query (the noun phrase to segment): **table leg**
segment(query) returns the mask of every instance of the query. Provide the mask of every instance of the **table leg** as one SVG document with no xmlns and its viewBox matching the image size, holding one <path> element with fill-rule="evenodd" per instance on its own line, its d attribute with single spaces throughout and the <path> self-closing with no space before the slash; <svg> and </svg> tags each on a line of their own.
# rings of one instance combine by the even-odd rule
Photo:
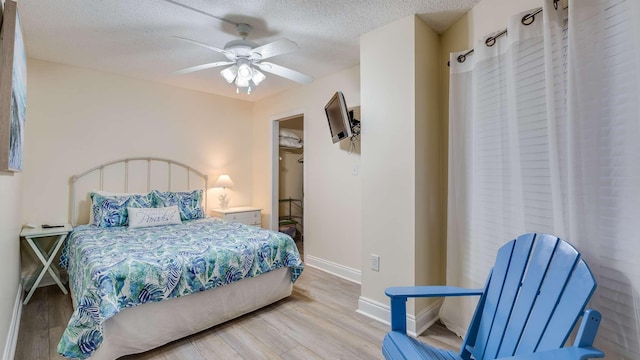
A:
<svg viewBox="0 0 640 360">
<path fill-rule="evenodd" d="M 56 255 L 49 255 L 48 262 L 49 266 L 47 266 L 47 270 L 58 286 L 65 295 L 68 293 L 65 287 L 62 283 L 58 275 L 53 269 L 58 269 L 52 263 Z M 67 235 L 61 235 L 58 241 L 55 245 L 55 249 L 53 250 L 51 254 L 57 254 L 61 246 L 62 246 Z"/>
<path fill-rule="evenodd" d="M 66 289 L 62 284 L 58 276 L 51 268 L 53 259 L 62 245 L 67 234 L 64 234 L 59 236 L 49 252 L 47 252 L 47 258 L 43 257 L 45 252 L 31 237 L 25 237 L 26 240 L 42 264 L 42 268 L 38 268 L 39 274 L 33 283 L 23 303 L 26 305 L 29 301 L 46 272 L 48 272 L 65 295 L 68 293 Z"/>
<path fill-rule="evenodd" d="M 46 271 L 43 267 L 43 269 L 39 274 L 36 279 L 33 283 L 30 290 L 25 298 L 22 305 L 26 305 L 29 301 L 36 289 L 38 285 L 44 276 L 44 275 Z"/>
</svg>

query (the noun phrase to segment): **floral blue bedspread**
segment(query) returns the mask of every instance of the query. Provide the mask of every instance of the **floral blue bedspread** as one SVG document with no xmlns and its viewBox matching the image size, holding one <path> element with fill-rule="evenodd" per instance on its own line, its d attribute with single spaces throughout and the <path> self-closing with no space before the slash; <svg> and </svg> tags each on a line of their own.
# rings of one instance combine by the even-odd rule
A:
<svg viewBox="0 0 640 360">
<path fill-rule="evenodd" d="M 185 222 L 181 225 L 171 225 L 143 228 L 114 227 L 103 228 L 87 225 L 76 227 L 69 237 L 62 252 L 60 265 L 68 270 L 70 286 L 76 298 L 77 306 L 58 345 L 58 352 L 65 357 L 85 359 L 92 355 L 103 341 L 103 323 L 123 309 L 145 303 L 177 297 L 227 284 L 283 267 L 291 267 L 293 283 L 303 271 L 303 265 L 295 244 L 288 235 L 245 225 L 207 218 Z"/>
</svg>

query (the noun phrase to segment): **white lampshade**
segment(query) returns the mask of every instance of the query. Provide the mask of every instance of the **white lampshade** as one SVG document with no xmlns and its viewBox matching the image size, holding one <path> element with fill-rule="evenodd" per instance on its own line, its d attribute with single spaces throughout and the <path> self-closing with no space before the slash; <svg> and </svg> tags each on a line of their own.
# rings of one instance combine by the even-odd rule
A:
<svg viewBox="0 0 640 360">
<path fill-rule="evenodd" d="M 260 84 L 266 77 L 263 73 L 258 70 L 254 68 L 253 71 L 253 75 L 252 80 L 256 86 Z"/>
<path fill-rule="evenodd" d="M 238 79 L 249 82 L 248 81 L 253 77 L 253 72 L 251 66 L 247 63 L 243 63 L 238 66 L 238 70 L 237 75 Z"/>
<path fill-rule="evenodd" d="M 235 83 L 238 88 L 243 88 L 248 87 L 250 86 L 249 81 L 252 79 L 244 79 L 239 76 L 237 77 L 236 78 Z"/>
<path fill-rule="evenodd" d="M 231 178 L 227 175 L 220 175 L 214 184 L 215 189 L 216 188 L 230 188 L 234 186 L 234 184 Z"/>
<path fill-rule="evenodd" d="M 233 65 L 227 68 L 226 68 L 220 72 L 221 74 L 225 79 L 228 83 L 232 83 L 235 79 L 237 75 L 238 71 L 238 67 L 237 65 Z"/>
</svg>

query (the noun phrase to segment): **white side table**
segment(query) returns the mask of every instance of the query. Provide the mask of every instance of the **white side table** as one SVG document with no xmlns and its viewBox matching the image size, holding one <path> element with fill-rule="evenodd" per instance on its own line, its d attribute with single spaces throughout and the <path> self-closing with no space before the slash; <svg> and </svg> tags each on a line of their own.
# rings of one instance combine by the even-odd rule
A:
<svg viewBox="0 0 640 360">
<path fill-rule="evenodd" d="M 66 224 L 62 227 L 44 228 L 40 227 L 30 228 L 23 228 L 20 234 L 27 242 L 42 264 L 37 270 L 38 275 L 27 287 L 29 291 L 23 303 L 25 306 L 29 301 L 46 272 L 48 272 L 65 295 L 68 293 L 61 281 L 59 277 L 59 271 L 52 263 L 56 255 L 63 244 L 67 236 L 72 230 L 71 224 Z M 47 251 L 38 243 L 37 239 L 45 237 L 51 237 L 58 236 L 48 251 Z"/>
<path fill-rule="evenodd" d="M 246 206 L 242 206 L 240 207 L 231 207 L 224 209 L 213 209 L 211 212 L 211 216 L 231 222 L 242 223 L 247 225 L 251 225 L 261 227 L 261 209 L 256 207 Z"/>
</svg>

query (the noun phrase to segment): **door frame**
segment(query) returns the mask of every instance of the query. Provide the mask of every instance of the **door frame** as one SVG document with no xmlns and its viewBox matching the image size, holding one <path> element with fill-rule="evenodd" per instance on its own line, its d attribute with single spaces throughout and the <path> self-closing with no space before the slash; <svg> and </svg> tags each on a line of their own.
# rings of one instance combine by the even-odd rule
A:
<svg viewBox="0 0 640 360">
<path fill-rule="evenodd" d="M 271 218 L 269 226 L 270 230 L 278 231 L 279 227 L 279 144 L 279 139 L 280 121 L 287 120 L 298 117 L 303 117 L 303 127 L 306 128 L 304 124 L 306 117 L 305 110 L 294 110 L 288 112 L 279 114 L 271 117 L 272 138 L 271 141 L 272 162 L 271 171 Z M 303 183 L 305 176 L 306 168 L 303 168 Z M 303 143 L 304 141 L 305 134 L 303 131 Z"/>
</svg>

